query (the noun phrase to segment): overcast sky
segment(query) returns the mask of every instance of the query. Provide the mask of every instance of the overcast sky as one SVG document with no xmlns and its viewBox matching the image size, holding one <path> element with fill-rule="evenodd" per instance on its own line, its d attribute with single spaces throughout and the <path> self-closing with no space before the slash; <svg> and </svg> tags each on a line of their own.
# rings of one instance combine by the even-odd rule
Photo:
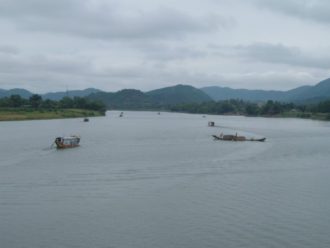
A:
<svg viewBox="0 0 330 248">
<path fill-rule="evenodd" d="M 69 89 L 81 89 L 92 87 L 108 91 L 115 91 L 125 88 L 133 88 L 145 91 L 177 84 L 188 84 L 198 87 L 215 85 L 235 88 L 288 90 L 306 84 L 312 85 L 330 76 L 330 0 L 138 0 L 0 0 L 0 88 L 24 88 L 39 93 Z"/>
</svg>

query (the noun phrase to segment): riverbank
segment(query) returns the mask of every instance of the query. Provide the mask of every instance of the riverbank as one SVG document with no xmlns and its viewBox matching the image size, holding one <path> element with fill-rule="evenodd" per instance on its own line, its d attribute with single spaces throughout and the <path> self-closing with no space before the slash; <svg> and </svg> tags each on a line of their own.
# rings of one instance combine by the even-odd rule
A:
<svg viewBox="0 0 330 248">
<path fill-rule="evenodd" d="M 249 115 L 242 113 L 238 113 L 232 112 L 220 114 L 205 112 L 200 112 L 180 111 L 169 111 L 167 112 L 178 113 L 194 114 L 207 115 L 213 115 L 234 116 L 239 116 L 254 117 L 275 118 L 291 118 L 306 119 L 317 120 L 326 121 L 330 121 L 330 114 L 328 113 L 321 113 L 303 112 L 299 112 L 289 111 L 277 114 L 271 115 Z"/>
<path fill-rule="evenodd" d="M 284 118 L 299 118 L 316 120 L 329 121 L 330 121 L 330 114 L 326 113 L 321 113 L 303 112 L 295 112 L 289 111 L 291 112 L 284 112 L 275 116 L 275 117 Z M 272 117 L 274 116 L 269 116 Z M 267 115 L 266 117 L 268 117 Z"/>
<path fill-rule="evenodd" d="M 104 116 L 104 113 L 99 111 L 80 109 L 51 109 L 53 110 L 43 109 L 38 110 L 30 109 L 13 109 L 7 108 L 1 109 L 0 107 L 0 121 L 8 121 L 31 120 L 54 119 L 70 118 L 89 117 L 100 116 Z"/>
</svg>

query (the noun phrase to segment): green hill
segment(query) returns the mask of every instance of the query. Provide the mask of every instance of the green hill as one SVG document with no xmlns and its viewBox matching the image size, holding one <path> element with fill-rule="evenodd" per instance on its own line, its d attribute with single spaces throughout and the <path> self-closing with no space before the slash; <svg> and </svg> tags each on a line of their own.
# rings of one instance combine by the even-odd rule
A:
<svg viewBox="0 0 330 248">
<path fill-rule="evenodd" d="M 210 86 L 212 87 L 205 87 L 201 89 L 202 91 L 210 96 L 214 101 L 233 99 L 238 99 L 255 102 L 271 100 L 278 101 L 286 102 L 303 103 L 314 103 L 328 99 L 330 99 L 330 78 L 320 82 L 314 86 L 303 86 L 287 91 L 275 91 L 257 90 L 237 89 L 233 89 L 226 87 Z"/>
<path fill-rule="evenodd" d="M 217 101 L 221 100 L 240 99 L 248 101 L 266 101 L 270 99 L 275 100 L 282 98 L 284 92 L 280 91 L 273 91 L 259 90 L 237 89 L 233 89 L 228 87 L 210 86 L 211 87 L 207 87 L 201 88 L 202 91 L 208 95 L 214 100 Z"/>
<path fill-rule="evenodd" d="M 100 90 L 92 88 L 87 88 L 89 89 L 80 90 L 76 90 L 57 92 L 53 92 L 47 93 L 42 95 L 43 99 L 58 100 L 62 99 L 62 98 L 67 96 L 70 97 L 85 97 L 93 93 L 101 92 L 100 91 Z"/>
<path fill-rule="evenodd" d="M 226 87 L 211 86 L 198 89 L 188 85 L 179 85 L 153 90 L 148 92 L 144 92 L 133 89 L 125 89 L 114 93 L 110 92 L 103 92 L 99 90 L 91 88 L 83 90 L 79 90 L 64 92 L 47 93 L 41 96 L 45 99 L 59 100 L 66 96 L 72 97 L 76 96 L 83 97 L 87 96 L 92 99 L 96 100 L 100 100 L 110 109 L 133 109 L 137 110 L 148 109 L 157 109 L 183 103 L 200 103 L 204 102 L 234 99 L 239 99 L 252 102 L 264 102 L 268 100 L 306 104 L 319 102 L 330 99 L 330 78 L 320 82 L 314 86 L 303 86 L 287 91 L 273 91 L 259 90 L 233 89 Z M 12 95 L 17 94 L 24 98 L 28 98 L 33 94 L 25 89 L 0 90 L 0 98 Z"/>
<path fill-rule="evenodd" d="M 95 93 L 90 95 L 89 98 L 102 101 L 109 109 L 133 109 L 137 110 L 144 109 L 158 109 L 170 105 L 174 105 L 180 103 L 199 103 L 207 101 L 212 101 L 212 99 L 203 92 L 191 86 L 177 85 L 178 86 L 168 87 L 151 91 L 144 93 L 138 90 L 131 89 L 127 89 L 119 91 L 115 93 L 109 93 L 101 92 Z"/>
<path fill-rule="evenodd" d="M 303 102 L 314 103 L 330 99 L 330 78 L 327 79 L 322 81 L 315 85 L 315 86 L 307 88 L 294 98 L 291 98 L 292 101 L 299 102 Z"/>
<path fill-rule="evenodd" d="M 10 97 L 12 95 L 19 95 L 23 98 L 28 99 L 32 94 L 31 92 L 24 89 L 20 89 L 16 88 L 14 89 L 7 90 L 1 89 L 0 90 L 0 98 L 6 97 Z"/>
<path fill-rule="evenodd" d="M 132 109 L 136 110 L 143 109 L 152 109 L 155 105 L 151 98 L 144 93 L 138 90 L 130 89 L 125 89 L 114 93 L 99 92 L 97 93 L 91 94 L 89 97 L 90 99 L 99 100 L 103 102 L 107 107 L 109 109 L 123 109 L 127 110 Z"/>
<path fill-rule="evenodd" d="M 183 103 L 199 103 L 203 102 L 212 101 L 211 97 L 207 95 L 207 94 L 200 90 L 188 85 L 175 85 L 177 86 L 168 87 L 146 92 L 146 94 L 152 98 L 154 102 L 159 104 L 162 105 L 169 105 Z"/>
<path fill-rule="evenodd" d="M 68 96 L 73 98 L 74 97 L 84 97 L 89 95 L 93 93 L 100 92 L 100 90 L 92 88 L 87 88 L 89 89 L 80 90 L 76 90 L 57 92 L 50 92 L 45 94 L 41 94 L 42 98 L 45 99 L 56 100 L 56 101 L 60 100 L 64 97 Z M 6 97 L 10 97 L 12 95 L 19 95 L 23 98 L 27 99 L 34 94 L 24 89 L 12 89 L 8 90 L 0 89 L 0 98 Z"/>
</svg>

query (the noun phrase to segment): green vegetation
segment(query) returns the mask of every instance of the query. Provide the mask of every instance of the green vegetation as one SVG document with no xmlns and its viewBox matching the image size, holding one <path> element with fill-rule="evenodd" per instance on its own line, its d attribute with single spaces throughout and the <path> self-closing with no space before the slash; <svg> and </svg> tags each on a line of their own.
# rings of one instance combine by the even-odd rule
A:
<svg viewBox="0 0 330 248">
<path fill-rule="evenodd" d="M 13 95 L 0 99 L 0 121 L 9 120 L 20 120 L 43 119 L 66 118 L 70 118 L 92 116 L 100 116 L 105 114 L 105 108 L 104 104 L 98 101 L 93 101 L 86 98 L 78 97 L 71 98 L 65 97 L 59 101 L 48 100 L 43 100 L 41 96 L 34 94 L 36 95 L 31 95 L 29 99 L 25 99 L 18 95 Z"/>
<path fill-rule="evenodd" d="M 249 102 L 245 102 L 241 100 L 235 100 L 231 99 L 233 100 L 229 100 L 214 102 L 197 103 L 185 104 L 181 104 L 170 106 L 168 110 L 175 112 L 184 112 L 191 113 L 210 114 L 233 115 L 255 116 L 274 117 L 285 117 L 306 118 L 324 120 L 330 120 L 330 100 L 321 102 L 317 104 L 301 105 L 296 105 L 292 103 L 283 103 L 269 100 L 265 103 L 260 103 L 258 104 Z"/>
<path fill-rule="evenodd" d="M 329 99 L 330 85 L 330 79 L 326 79 L 315 86 L 305 86 L 286 92 L 286 97 L 280 96 L 283 92 L 272 91 L 268 92 L 264 91 L 234 90 L 227 88 L 222 88 L 222 97 L 229 97 L 235 95 L 234 99 L 252 99 L 250 100 L 238 100 L 228 99 L 215 101 L 202 91 L 191 86 L 183 85 L 178 85 L 155 90 L 147 92 L 131 89 L 126 89 L 113 93 L 101 92 L 94 89 L 87 89 L 83 91 L 73 92 L 76 94 L 87 94 L 87 92 L 95 92 L 87 97 L 83 97 L 77 96 L 72 98 L 64 97 L 58 101 L 47 99 L 44 101 L 40 95 L 30 95 L 28 100 L 16 94 L 0 99 L 0 120 L 17 119 L 62 118 L 83 116 L 100 115 L 104 115 L 106 109 L 129 110 L 161 110 L 177 112 L 208 114 L 235 115 L 281 117 L 291 117 L 330 120 L 330 100 L 323 99 Z M 216 93 L 217 89 L 213 88 L 207 89 L 211 92 Z M 271 97 L 281 99 L 277 101 L 265 99 L 271 99 Z M 60 96 L 64 92 L 60 92 L 55 95 Z M 314 92 L 312 96 L 305 92 Z M 23 90 L 16 90 L 12 92 L 19 92 Z"/>
<path fill-rule="evenodd" d="M 326 120 L 330 120 L 330 101 L 326 101 L 315 104 L 296 104 L 270 100 L 257 103 L 252 101 L 232 100 L 213 101 L 199 92 L 199 90 L 189 86 L 177 85 L 179 86 L 170 87 L 145 93 L 137 90 L 124 90 L 114 93 L 110 93 L 100 92 L 89 96 L 90 99 L 103 101 L 108 109 L 129 110 L 163 110 L 168 111 L 207 114 L 235 115 L 256 116 L 283 117 L 308 118 Z"/>
</svg>

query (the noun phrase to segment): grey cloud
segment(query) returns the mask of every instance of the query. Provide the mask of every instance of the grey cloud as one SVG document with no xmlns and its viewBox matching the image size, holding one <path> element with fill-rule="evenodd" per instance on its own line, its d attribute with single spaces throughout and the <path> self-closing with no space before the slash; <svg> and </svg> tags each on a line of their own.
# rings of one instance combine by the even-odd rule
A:
<svg viewBox="0 0 330 248">
<path fill-rule="evenodd" d="M 168 61 L 174 60 L 197 59 L 201 58 L 206 57 L 208 53 L 202 49 L 192 47 L 184 46 L 180 44 L 177 45 L 159 44 L 148 43 L 146 46 L 141 45 L 138 49 L 140 50 L 146 59 L 150 60 L 167 62 Z"/>
<path fill-rule="evenodd" d="M 62 33 L 79 36 L 102 39 L 121 38 L 137 39 L 152 37 L 160 38 L 173 37 L 179 37 L 190 33 L 216 31 L 220 26 L 227 27 L 232 25 L 233 21 L 216 15 L 192 16 L 176 9 L 163 6 L 158 6 L 151 10 L 144 10 L 136 7 L 129 11 L 115 2 L 110 2 L 98 4 L 90 0 L 79 1 L 75 0 L 46 1 L 38 0 L 15 1 L 11 0 L 0 0 L 0 12 L 1 16 L 15 23 L 17 27 L 26 30 Z"/>
<path fill-rule="evenodd" d="M 81 88 L 83 84 L 89 87 L 93 77 L 92 76 L 93 68 L 88 60 L 86 61 L 80 58 L 73 59 L 73 58 L 53 56 L 45 56 L 39 55 L 39 56 L 7 55 L 0 55 L 0 82 L 1 88 L 5 87 L 6 88 L 23 87 L 38 92 L 45 92 L 50 90 L 54 84 L 56 85 L 55 89 L 64 89 L 68 85 L 74 87 L 75 84 L 80 84 L 75 88 Z"/>
<path fill-rule="evenodd" d="M 67 57 L 45 56 L 38 56 L 26 57 L 22 55 L 16 56 L 0 56 L 0 81 L 1 87 L 11 88 L 16 87 L 24 87 L 35 92 L 46 92 L 52 90 L 64 90 L 68 85 L 70 89 L 79 89 L 93 86 L 105 90 L 112 91 L 119 90 L 123 88 L 137 88 L 143 90 L 148 90 L 173 85 L 178 83 L 189 84 L 199 87 L 213 85 L 227 86 L 236 88 L 240 87 L 254 89 L 252 88 L 271 89 L 277 88 L 284 89 L 289 89 L 304 83 L 314 83 L 321 80 L 326 74 L 311 70 L 306 71 L 292 70 L 257 72 L 242 73 L 238 71 L 230 73 L 222 72 L 206 72 L 202 70 L 194 70 L 189 67 L 181 67 L 177 68 L 174 64 L 161 67 L 154 63 L 142 64 L 120 65 L 112 64 L 99 66 L 89 59 Z"/>
<path fill-rule="evenodd" d="M 319 22 L 330 24 L 330 2 L 327 0 L 287 0 L 283 1 L 275 0 L 254 0 L 259 6 L 280 12 L 288 15 L 293 16 L 304 19 L 308 19 Z"/>
<path fill-rule="evenodd" d="M 52 1 L 42 0 L 28 0 L 24 1 L 10 0 L 0 0 L 0 7 L 1 5 L 0 12 L 3 17 L 15 17 L 24 18 L 36 16 L 42 16 L 46 17 L 49 16 L 65 16 L 80 9 L 79 0 L 67 0 L 69 1 L 63 0 Z"/>
<path fill-rule="evenodd" d="M 84 72 L 90 68 L 90 65 L 88 61 L 83 61 L 79 58 L 75 59 L 63 57 L 49 56 L 44 56 L 40 55 L 38 56 L 32 56 L 28 57 L 20 56 L 0 56 L 0 73 L 12 73 L 23 74 L 31 71 L 36 74 L 41 73 L 45 73 L 53 72 L 51 73 L 70 74 L 75 74 L 79 73 Z"/>
<path fill-rule="evenodd" d="M 311 71 L 296 71 L 292 70 L 274 71 L 269 71 L 259 72 L 239 73 L 224 75 L 225 81 L 229 87 L 237 88 L 256 89 L 274 90 L 275 89 L 285 90 L 289 90 L 302 85 L 307 85 L 314 84 L 320 81 L 325 78 L 328 74 L 323 74 L 319 72 Z"/>
<path fill-rule="evenodd" d="M 324 26 L 310 21 L 302 30 L 300 22 L 287 16 L 291 16 L 328 23 L 329 4 L 324 1 L 236 0 L 201 1 L 197 0 L 170 1 L 156 0 L 18 0 L 0 0 L 0 28 L 2 32 L 2 39 L 0 45 L 0 87 L 11 84 L 16 87 L 21 86 L 38 91 L 61 90 L 67 85 L 71 88 L 96 87 L 106 90 L 118 90 L 122 88 L 136 88 L 146 90 L 181 83 L 204 86 L 213 84 L 249 88 L 278 88 L 287 87 L 291 83 L 296 86 L 297 82 L 304 83 L 308 80 L 313 83 L 327 76 L 330 66 L 330 55 L 325 51 L 330 36 L 324 33 Z M 313 33 L 313 42 L 303 41 L 307 31 Z M 219 46 L 206 46 L 211 42 L 217 43 Z M 286 85 L 275 85 L 283 81 Z M 233 44 L 245 44 L 237 47 Z M 307 52 L 312 50 L 316 53 Z"/>
<path fill-rule="evenodd" d="M 47 92 L 54 83 L 55 89 L 60 90 L 70 85 L 71 89 L 75 88 L 90 87 L 99 87 L 102 89 L 120 89 L 126 86 L 132 88 L 131 82 L 133 78 L 135 83 L 139 81 L 142 85 L 150 76 L 156 73 L 143 65 L 126 65 L 122 66 L 116 65 L 107 66 L 95 64 L 92 59 L 83 58 L 72 56 L 56 56 L 52 55 L 44 56 L 45 55 L 26 56 L 21 54 L 12 56 L 0 53 L 0 86 L 7 88 L 22 87 L 22 85 L 27 85 L 27 89 L 33 90 L 36 92 Z"/>
<path fill-rule="evenodd" d="M 253 62 L 261 62 L 272 63 L 285 64 L 295 66 L 310 67 L 315 68 L 326 69 L 330 69 L 330 56 L 318 56 L 311 54 L 304 53 L 302 50 L 297 47 L 286 46 L 281 44 L 255 43 L 250 45 L 244 46 L 234 46 L 231 51 L 234 55 Z"/>
<path fill-rule="evenodd" d="M 7 45 L 0 45 L 0 55 L 1 53 L 4 54 L 10 54 L 14 55 L 19 53 L 19 49 L 13 46 Z"/>
</svg>

